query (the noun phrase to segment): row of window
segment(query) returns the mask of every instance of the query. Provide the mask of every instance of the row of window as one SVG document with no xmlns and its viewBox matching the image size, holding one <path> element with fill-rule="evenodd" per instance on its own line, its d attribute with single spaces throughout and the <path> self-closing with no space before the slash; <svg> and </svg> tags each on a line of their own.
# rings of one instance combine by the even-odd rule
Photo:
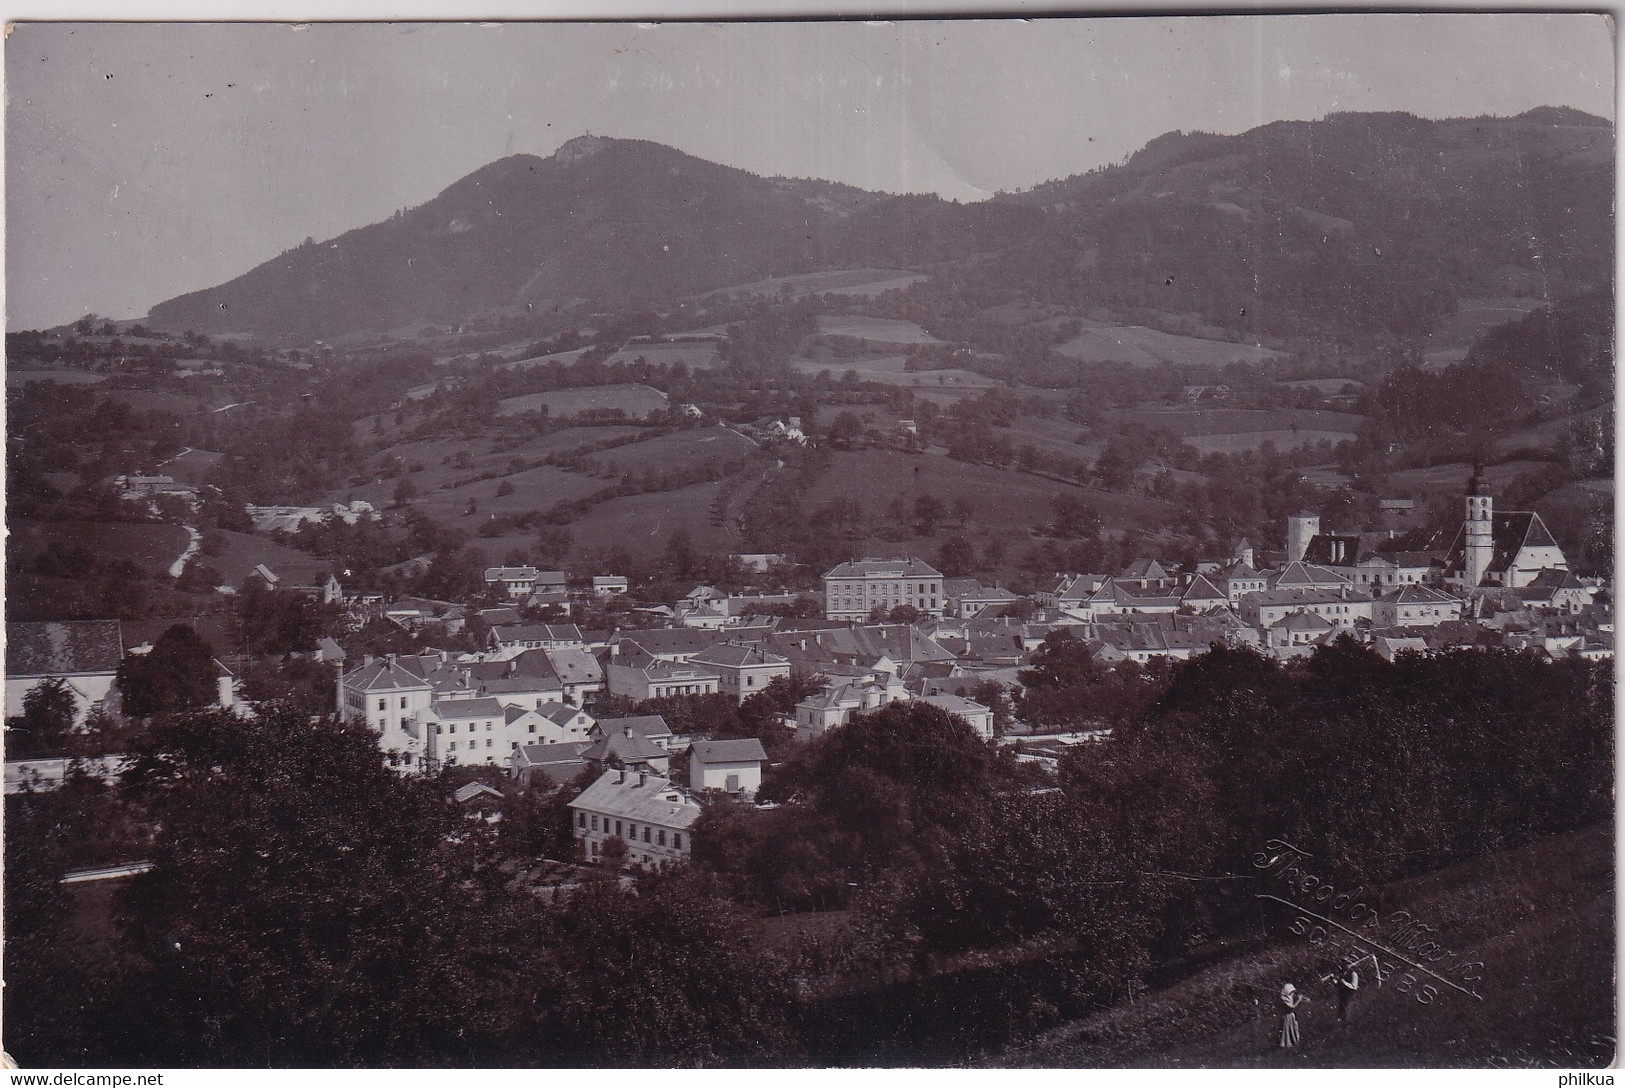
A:
<svg viewBox="0 0 1625 1088">
<path fill-rule="evenodd" d="M 613 831 L 610 830 L 612 821 L 609 817 L 603 817 L 603 827 L 600 829 L 600 816 L 591 814 L 589 826 L 589 814 L 578 812 L 578 828 L 596 831 L 602 830 L 606 833 L 621 837 L 630 843 L 638 840 L 638 825 L 629 821 L 623 834 L 623 820 L 613 820 Z M 666 830 L 645 825 L 642 829 L 642 842 L 663 846 L 667 844 Z M 674 849 L 682 849 L 682 833 L 672 831 L 671 844 Z"/>
<path fill-rule="evenodd" d="M 458 749 L 458 742 L 452 740 L 447 747 L 448 752 L 456 752 Z M 467 742 L 467 748 L 471 751 L 479 747 L 477 739 Z M 484 745 L 485 749 L 493 747 L 493 739 L 487 738 Z M 511 750 L 516 750 L 519 746 L 517 740 L 511 743 Z"/>
<path fill-rule="evenodd" d="M 454 734 L 458 731 L 456 723 L 449 723 L 446 728 L 447 733 Z M 493 727 L 493 721 L 487 721 L 484 723 L 486 732 L 492 731 Z M 477 723 L 470 723 L 468 732 L 477 732 Z M 437 734 L 441 732 L 441 727 L 437 724 L 435 728 Z M 536 731 L 532 725 L 531 732 Z"/>
</svg>

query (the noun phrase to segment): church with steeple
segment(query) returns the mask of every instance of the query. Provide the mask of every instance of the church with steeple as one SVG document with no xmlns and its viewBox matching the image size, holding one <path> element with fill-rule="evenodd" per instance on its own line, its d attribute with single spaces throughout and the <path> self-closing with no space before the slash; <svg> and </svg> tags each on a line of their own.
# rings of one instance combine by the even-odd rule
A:
<svg viewBox="0 0 1625 1088">
<path fill-rule="evenodd" d="M 1546 570 L 1568 571 L 1565 555 L 1537 512 L 1529 511 L 1496 511 L 1480 465 L 1476 465 L 1468 483 L 1463 524 L 1445 556 L 1445 582 L 1463 593 L 1482 587 L 1524 588 Z"/>
<path fill-rule="evenodd" d="M 1445 586 L 1464 596 L 1479 588 L 1521 589 L 1530 585 L 1544 572 L 1568 573 L 1568 564 L 1557 542 L 1536 511 L 1496 511 L 1481 465 L 1476 465 L 1465 490 L 1463 522 L 1451 538 L 1447 528 L 1432 535 L 1425 543 L 1413 539 L 1413 551 L 1385 550 L 1382 534 L 1341 534 L 1321 531 L 1319 517 L 1306 512 L 1287 518 L 1287 569 L 1322 570 L 1342 575 L 1348 582 L 1380 593 L 1399 585 L 1428 584 Z M 1448 547 L 1439 547 L 1448 538 Z"/>
</svg>

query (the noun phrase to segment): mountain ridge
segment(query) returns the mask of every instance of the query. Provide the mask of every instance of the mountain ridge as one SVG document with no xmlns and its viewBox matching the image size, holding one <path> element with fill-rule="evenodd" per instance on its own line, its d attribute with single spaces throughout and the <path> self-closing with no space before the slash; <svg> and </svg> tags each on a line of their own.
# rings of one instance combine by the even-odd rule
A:
<svg viewBox="0 0 1625 1088">
<path fill-rule="evenodd" d="M 1562 293 L 1612 283 L 1612 249 L 1597 240 L 1612 233 L 1613 152 L 1612 123 L 1566 107 L 1538 107 L 1512 118 L 1429 120 L 1402 113 L 1335 113 L 1317 121 L 1276 121 L 1233 136 L 1175 131 L 1156 137 L 1122 163 L 967 205 L 925 195 L 890 195 L 817 179 L 766 178 L 650 141 L 586 135 L 572 138 L 547 157 L 513 154 L 472 171 L 423 204 L 317 244 L 296 247 L 231 281 L 159 303 L 148 320 L 159 328 L 308 338 L 462 319 L 590 299 L 605 306 L 651 307 L 711 290 L 777 276 L 864 265 L 922 268 L 985 253 L 972 279 L 1065 305 L 1173 308 L 1248 331 L 1299 334 L 1311 328 L 1408 334 L 1424 331 L 1453 308 L 1457 291 Z"/>
</svg>

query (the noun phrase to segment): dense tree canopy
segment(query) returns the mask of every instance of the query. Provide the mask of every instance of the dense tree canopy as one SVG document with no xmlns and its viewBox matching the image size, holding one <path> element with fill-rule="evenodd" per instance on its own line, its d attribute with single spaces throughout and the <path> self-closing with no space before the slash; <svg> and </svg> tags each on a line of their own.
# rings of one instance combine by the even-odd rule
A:
<svg viewBox="0 0 1625 1088">
<path fill-rule="evenodd" d="M 147 654 L 128 654 L 119 667 L 117 681 L 126 713 L 139 717 L 205 706 L 215 700 L 217 671 L 211 647 L 189 624 L 176 624 L 164 631 Z"/>
</svg>

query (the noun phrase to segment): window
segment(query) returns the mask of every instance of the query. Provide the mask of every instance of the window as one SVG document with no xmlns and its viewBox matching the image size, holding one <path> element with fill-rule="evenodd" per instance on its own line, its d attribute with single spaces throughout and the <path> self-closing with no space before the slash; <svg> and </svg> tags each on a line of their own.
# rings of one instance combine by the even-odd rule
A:
<svg viewBox="0 0 1625 1088">
<path fill-rule="evenodd" d="M 380 698 L 379 701 L 378 710 L 382 711 L 387 709 L 387 700 L 384 698 Z"/>
<path fill-rule="evenodd" d="M 448 750 L 454 753 L 457 749 L 457 742 L 453 741 L 454 742 L 450 742 Z"/>
<path fill-rule="evenodd" d="M 406 696 L 401 697 L 400 705 L 402 709 L 406 709 L 408 705 L 408 700 Z"/>
<path fill-rule="evenodd" d="M 448 726 L 448 733 L 455 734 L 457 730 L 457 727 L 455 723 L 453 723 Z"/>
<path fill-rule="evenodd" d="M 598 831 L 598 816 L 594 814 L 591 818 L 591 830 Z"/>
<path fill-rule="evenodd" d="M 666 832 L 662 829 L 657 832 L 657 844 L 661 846 L 666 846 Z"/>
<path fill-rule="evenodd" d="M 621 821 L 617 820 L 615 824 L 615 832 L 616 836 L 622 836 L 622 825 Z"/>
<path fill-rule="evenodd" d="M 577 819 L 577 824 L 578 828 L 585 828 L 587 819 L 586 814 L 578 812 Z"/>
<path fill-rule="evenodd" d="M 648 844 L 651 840 L 651 831 L 650 827 L 646 825 L 643 830 L 643 841 Z"/>
<path fill-rule="evenodd" d="M 487 738 L 485 742 L 486 748 L 491 748 L 493 745 L 493 738 Z"/>
<path fill-rule="evenodd" d="M 486 729 L 489 733 L 493 727 L 493 723 L 490 721 L 486 721 Z"/>
<path fill-rule="evenodd" d="M 682 837 L 680 833 L 674 832 L 673 835 L 673 847 L 680 850 L 682 847 Z"/>
<path fill-rule="evenodd" d="M 635 823 L 629 823 L 627 837 L 628 841 L 635 841 L 637 837 L 637 829 Z"/>
<path fill-rule="evenodd" d="M 536 724 L 533 722 L 528 725 L 528 732 L 534 734 L 536 731 Z"/>
</svg>

